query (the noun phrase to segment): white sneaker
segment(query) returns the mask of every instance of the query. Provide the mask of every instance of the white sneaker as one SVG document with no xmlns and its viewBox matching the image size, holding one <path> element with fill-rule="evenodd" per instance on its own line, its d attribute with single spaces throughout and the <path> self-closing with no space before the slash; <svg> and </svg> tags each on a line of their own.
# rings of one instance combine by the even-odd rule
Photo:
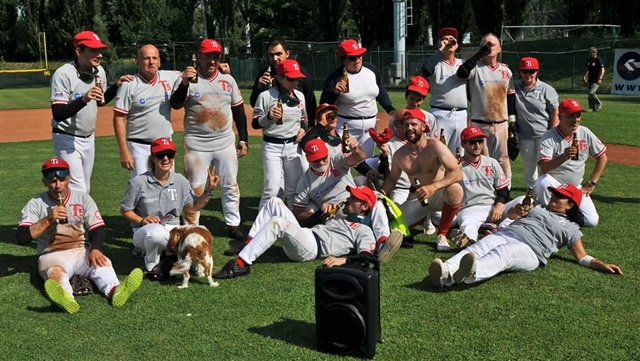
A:
<svg viewBox="0 0 640 361">
<path fill-rule="evenodd" d="M 425 218 L 423 225 L 424 230 L 423 232 L 427 235 L 431 235 L 435 234 L 436 230 L 436 228 L 431 221 L 431 216 L 430 218 L 429 216 Z"/>
<path fill-rule="evenodd" d="M 460 265 L 458 270 L 454 273 L 453 277 L 456 284 L 461 284 L 467 279 L 471 277 L 475 277 L 476 267 L 476 256 L 474 252 L 469 252 L 462 257 L 460 261 Z"/>
<path fill-rule="evenodd" d="M 437 251 L 443 252 L 444 251 L 449 251 L 450 249 L 450 247 L 448 239 L 443 235 L 438 235 L 437 238 Z"/>
<path fill-rule="evenodd" d="M 444 281 L 449 277 L 449 273 L 443 263 L 441 259 L 437 258 L 430 264 L 429 271 L 429 277 L 431 282 L 434 287 L 438 287 L 440 288 L 444 287 Z"/>
</svg>

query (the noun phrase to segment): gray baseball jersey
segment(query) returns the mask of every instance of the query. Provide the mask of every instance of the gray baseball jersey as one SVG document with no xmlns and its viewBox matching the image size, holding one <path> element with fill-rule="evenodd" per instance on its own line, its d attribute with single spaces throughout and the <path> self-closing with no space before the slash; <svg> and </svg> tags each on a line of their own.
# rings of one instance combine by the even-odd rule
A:
<svg viewBox="0 0 640 361">
<path fill-rule="evenodd" d="M 95 79 L 84 81 L 80 79 L 78 71 L 72 62 L 63 65 L 56 70 L 51 79 L 51 102 L 53 105 L 64 104 L 74 101 L 82 97 L 89 90 L 95 86 Z M 91 101 L 79 111 L 71 117 L 61 122 L 56 122 L 52 117 L 51 126 L 73 135 L 82 136 L 90 136 L 95 130 L 95 125 L 97 117 L 97 101 Z M 96 77 L 102 80 L 102 88 L 104 92 L 107 88 L 106 79 L 106 74 L 102 66 L 97 66 L 98 72 Z"/>
<path fill-rule="evenodd" d="M 539 139 L 549 128 L 549 113 L 559 107 L 558 95 L 555 89 L 542 81 L 537 80 L 532 88 L 528 89 L 520 82 L 515 86 L 516 96 L 516 122 L 518 129 L 518 136 L 523 139 Z"/>
<path fill-rule="evenodd" d="M 180 72 L 159 70 L 155 79 L 149 82 L 138 73 L 132 82 L 124 82 L 118 90 L 113 111 L 126 115 L 126 138 L 151 142 L 160 137 L 171 137 L 173 132 L 170 115 L 171 108 L 169 100 L 176 80 L 181 78 Z"/>
<path fill-rule="evenodd" d="M 47 229 L 38 239 L 37 254 L 40 255 L 53 252 L 85 247 L 85 233 L 105 225 L 101 215 L 94 200 L 87 194 L 69 189 L 65 201 L 68 217 L 68 223 L 64 224 L 58 224 Z M 21 218 L 19 226 L 30 226 L 48 215 L 51 209 L 57 206 L 57 200 L 52 198 L 48 192 L 44 192 L 29 201 L 21 211 Z"/>
<path fill-rule="evenodd" d="M 232 115 L 231 108 L 243 104 L 243 99 L 235 79 L 230 75 L 217 72 L 211 77 L 207 79 L 202 73 L 198 74 L 198 83 L 190 83 L 185 104 L 184 132 L 184 141 L 190 149 L 209 152 L 222 150 L 233 146 L 235 142 L 235 135 L 232 128 Z M 182 80 L 178 79 L 174 86 L 176 90 Z"/>
<path fill-rule="evenodd" d="M 387 143 L 388 153 L 389 165 L 391 169 L 393 156 L 397 151 L 399 149 L 407 143 L 406 139 L 405 141 L 401 140 L 395 136 Z M 396 188 L 408 189 L 411 187 L 411 183 L 407 174 L 403 170 L 396 184 Z"/>
<path fill-rule="evenodd" d="M 471 119 L 490 121 L 504 121 L 508 120 L 507 95 L 515 93 L 512 71 L 505 65 L 499 62 L 493 67 L 480 60 L 475 68 L 471 70 L 468 80 L 468 89 L 470 97 L 471 107 Z"/>
<path fill-rule="evenodd" d="M 376 100 L 380 90 L 377 84 L 376 75 L 371 69 L 363 66 L 359 72 L 354 74 L 348 72 L 349 86 L 349 93 L 342 93 L 338 95 L 335 104 L 340 110 L 339 115 L 356 117 L 375 116 L 378 112 Z"/>
<path fill-rule="evenodd" d="M 579 150 L 578 160 L 567 160 L 558 167 L 548 173 L 562 183 L 570 183 L 577 186 L 582 184 L 585 168 L 585 164 L 590 154 L 595 160 L 602 155 L 606 150 L 606 146 L 587 128 L 583 126 L 579 126 L 576 133 L 578 138 Z M 538 155 L 538 162 L 552 159 L 564 153 L 565 148 L 571 147 L 573 140 L 573 134 L 565 135 L 561 133 L 558 126 L 545 132 L 541 139 L 540 147 Z"/>
<path fill-rule="evenodd" d="M 346 186 L 356 187 L 350 172 L 350 167 L 347 160 L 352 157 L 351 153 L 344 155 L 341 151 L 329 157 L 330 161 L 328 169 L 322 174 L 316 172 L 310 167 L 302 176 L 298 183 L 293 203 L 294 207 L 305 209 L 311 201 L 315 202 L 318 206 L 328 202 L 335 204 L 346 200 L 349 196 L 349 192 L 345 192 Z"/>
<path fill-rule="evenodd" d="M 270 120 L 266 117 L 272 107 L 276 107 L 279 95 L 279 91 L 275 86 L 260 93 L 257 98 L 253 112 L 253 118 L 259 118 L 259 123 L 263 128 L 264 135 L 280 139 L 288 139 L 297 136 L 301 121 L 306 121 L 306 105 L 304 96 L 302 92 L 295 90 L 293 95 L 298 99 L 299 103 L 291 106 L 284 100 L 282 104 L 283 113 L 283 124 L 277 126 L 274 120 Z"/>
<path fill-rule="evenodd" d="M 130 180 L 120 204 L 121 208 L 126 211 L 132 210 L 138 215 L 142 217 L 151 216 L 156 216 L 161 218 L 163 224 L 176 225 L 180 225 L 180 216 L 184 207 L 192 204 L 197 200 L 197 196 L 191 187 L 189 181 L 181 174 L 171 171 L 170 176 L 163 187 L 154 176 L 153 170 L 150 170 Z M 140 225 L 132 223 L 132 226 L 137 227 Z"/>
<path fill-rule="evenodd" d="M 316 225 L 311 229 L 319 242 L 318 257 L 323 258 L 330 256 L 341 256 L 356 253 L 367 252 L 371 253 L 375 250 L 376 242 L 373 232 L 368 226 L 358 223 L 348 221 L 344 219 L 333 218 L 326 225 Z"/>
<path fill-rule="evenodd" d="M 497 160 L 487 156 L 480 156 L 479 162 L 475 163 L 470 162 L 466 157 L 463 157 L 462 166 L 463 179 L 462 184 L 464 191 L 464 196 L 461 209 L 467 208 L 480 205 L 490 205 L 494 204 L 495 198 L 495 190 L 509 187 L 510 183 Z"/>
<path fill-rule="evenodd" d="M 527 216 L 516 220 L 504 229 L 497 232 L 509 234 L 520 241 L 530 246 L 542 264 L 546 264 L 549 257 L 563 246 L 570 247 L 583 237 L 583 235 L 578 224 L 569 220 L 565 215 L 554 213 L 542 207 L 535 207 L 530 210 Z"/>
<path fill-rule="evenodd" d="M 438 50 L 425 61 L 422 68 L 424 75 L 429 79 L 431 97 L 430 102 L 431 107 L 450 109 L 456 108 L 461 109 L 467 108 L 467 100 L 466 79 L 459 78 L 456 74 L 457 70 L 464 62 L 460 59 L 456 58 L 452 61 L 447 61 L 442 58 L 442 52 Z"/>
</svg>

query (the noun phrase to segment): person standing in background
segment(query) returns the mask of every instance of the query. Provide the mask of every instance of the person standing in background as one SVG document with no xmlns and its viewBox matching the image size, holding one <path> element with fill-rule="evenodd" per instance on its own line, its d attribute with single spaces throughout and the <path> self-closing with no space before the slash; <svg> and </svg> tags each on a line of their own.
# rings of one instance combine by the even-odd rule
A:
<svg viewBox="0 0 640 361">
<path fill-rule="evenodd" d="M 599 86 L 602 82 L 605 72 L 604 64 L 598 56 L 597 48 L 592 47 L 588 50 L 590 56 L 586 64 L 586 69 L 583 77 L 583 81 L 588 84 L 588 94 L 589 110 L 598 111 L 602 108 L 602 103 L 596 93 Z"/>
</svg>

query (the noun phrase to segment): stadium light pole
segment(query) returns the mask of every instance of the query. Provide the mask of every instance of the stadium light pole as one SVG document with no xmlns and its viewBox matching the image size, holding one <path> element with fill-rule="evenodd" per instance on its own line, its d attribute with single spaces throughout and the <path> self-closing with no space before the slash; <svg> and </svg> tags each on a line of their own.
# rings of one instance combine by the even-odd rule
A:
<svg viewBox="0 0 640 361">
<path fill-rule="evenodd" d="M 207 0 L 201 0 L 201 4 L 203 23 L 203 34 L 205 39 L 208 38 L 207 32 L 207 28 L 206 11 Z"/>
</svg>

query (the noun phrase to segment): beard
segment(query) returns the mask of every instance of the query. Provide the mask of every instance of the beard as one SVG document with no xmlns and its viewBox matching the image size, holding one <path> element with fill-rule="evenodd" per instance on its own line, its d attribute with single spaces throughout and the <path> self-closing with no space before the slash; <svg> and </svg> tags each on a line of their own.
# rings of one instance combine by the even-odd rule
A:
<svg viewBox="0 0 640 361">
<path fill-rule="evenodd" d="M 317 167 L 311 163 L 309 163 L 309 165 L 312 169 L 314 171 L 318 173 L 324 173 L 328 169 L 329 165 L 328 161 L 326 164 L 321 166 Z"/>
<path fill-rule="evenodd" d="M 407 131 L 405 134 L 406 140 L 411 143 L 413 144 L 417 144 L 420 140 L 423 134 L 422 132 L 412 131 Z"/>
</svg>

